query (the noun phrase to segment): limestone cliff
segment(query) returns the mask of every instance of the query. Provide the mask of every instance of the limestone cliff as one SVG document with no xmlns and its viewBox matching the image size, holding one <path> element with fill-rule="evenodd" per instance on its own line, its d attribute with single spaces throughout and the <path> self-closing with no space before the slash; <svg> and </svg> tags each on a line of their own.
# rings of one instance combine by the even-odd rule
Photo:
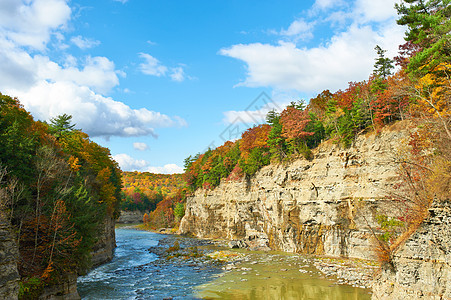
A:
<svg viewBox="0 0 451 300">
<path fill-rule="evenodd" d="M 17 261 L 19 257 L 18 245 L 11 230 L 11 227 L 8 219 L 4 217 L 0 210 L 0 299 L 17 299 L 19 288 L 19 274 L 17 268 Z"/>
<path fill-rule="evenodd" d="M 143 222 L 143 217 L 145 213 L 149 213 L 148 211 L 142 212 L 138 210 L 139 211 L 121 211 L 121 213 L 119 219 L 115 222 L 121 224 L 141 223 Z"/>
<path fill-rule="evenodd" d="M 180 226 L 181 233 L 190 233 L 200 237 L 224 238 L 243 241 L 254 249 L 268 248 L 292 252 L 330 255 L 357 258 L 372 258 L 370 235 L 367 223 L 375 227 L 374 218 L 376 214 L 390 214 L 385 197 L 397 180 L 396 166 L 393 162 L 394 154 L 406 133 L 401 127 L 406 123 L 402 123 L 395 128 L 387 128 L 378 134 L 374 133 L 358 137 L 353 147 L 345 150 L 330 142 L 322 143 L 314 152 L 314 159 L 310 161 L 300 159 L 288 164 L 271 165 L 263 168 L 249 181 L 231 182 L 223 182 L 213 190 L 198 190 L 193 197 L 188 198 L 185 215 Z"/>
<path fill-rule="evenodd" d="M 94 268 L 95 267 L 100 265 L 112 260 L 114 254 L 114 250 L 116 246 L 115 233 L 115 220 L 111 216 L 107 215 L 104 219 L 100 228 L 98 236 L 98 240 L 93 248 L 91 261 Z"/>
<path fill-rule="evenodd" d="M 402 299 L 451 299 L 451 270 L 450 266 L 451 260 L 451 203 L 448 201 L 434 204 L 429 210 L 430 216 L 424 221 L 420 227 L 394 254 L 393 259 L 395 270 L 383 270 L 376 279 L 373 285 L 373 299 L 377 300 Z"/>
</svg>

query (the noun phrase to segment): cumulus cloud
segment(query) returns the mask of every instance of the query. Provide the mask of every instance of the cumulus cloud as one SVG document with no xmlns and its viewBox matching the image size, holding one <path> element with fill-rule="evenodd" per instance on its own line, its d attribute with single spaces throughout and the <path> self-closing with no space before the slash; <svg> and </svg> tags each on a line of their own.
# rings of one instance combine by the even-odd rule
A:
<svg viewBox="0 0 451 300">
<path fill-rule="evenodd" d="M 138 109 L 133 109 L 123 103 L 101 95 L 97 94 L 87 87 L 80 86 L 70 82 L 59 82 L 51 83 L 46 81 L 42 81 L 37 84 L 27 91 L 10 91 L 9 93 L 19 98 L 26 108 L 30 110 L 38 119 L 47 120 L 58 115 L 65 113 L 72 115 L 74 122 L 91 136 L 101 136 L 105 137 L 114 136 L 144 136 L 149 135 L 157 137 L 154 128 L 178 126 L 183 126 L 180 121 L 159 112 L 155 112 L 144 108 Z"/>
<path fill-rule="evenodd" d="M 141 170 L 141 169 L 146 167 L 148 163 L 144 160 L 139 160 L 135 159 L 127 154 L 116 154 L 118 155 L 113 155 L 113 159 L 119 164 L 120 168 L 124 171 L 130 171 Z"/>
<path fill-rule="evenodd" d="M 294 90 L 306 93 L 317 93 L 327 88 L 333 90 L 345 87 L 349 81 L 353 81 L 366 79 L 373 69 L 375 55 L 374 48 L 377 44 L 388 51 L 388 56 L 396 55 L 398 45 L 403 42 L 403 29 L 395 24 L 393 13 L 394 0 L 384 0 L 384 8 L 372 13 L 367 10 L 361 10 L 361 3 L 371 2 L 366 0 L 357 0 L 349 13 L 354 18 L 349 26 L 338 32 L 327 42 L 310 48 L 299 47 L 293 42 L 279 42 L 275 44 L 264 43 L 239 44 L 226 48 L 220 49 L 219 54 L 244 61 L 247 68 L 246 78 L 237 86 L 260 87 L 269 87 L 282 90 Z M 308 23 L 299 22 L 287 29 L 285 33 L 296 34 L 306 29 Z M 332 3 L 328 1 L 317 1 L 316 3 L 324 8 L 332 7 Z M 375 25 L 370 22 L 381 21 Z"/>
<path fill-rule="evenodd" d="M 83 50 L 87 49 L 100 45 L 100 41 L 95 40 L 83 37 L 79 35 L 71 38 L 71 42 L 81 49 Z"/>
<path fill-rule="evenodd" d="M 116 69 L 113 61 L 101 56 L 87 56 L 80 58 L 67 54 L 61 63 L 57 63 L 45 55 L 47 45 L 53 36 L 59 41 L 64 40 L 64 28 L 70 18 L 71 11 L 66 2 L 59 0 L 8 0 L 0 2 L 0 90 L 4 93 L 19 98 L 23 104 L 37 119 L 46 120 L 64 113 L 72 115 L 77 127 L 82 129 L 92 136 L 141 136 L 150 135 L 156 137 L 155 128 L 187 125 L 186 121 L 177 116 L 173 117 L 144 108 L 136 109 L 105 95 L 120 84 L 118 76 L 125 77 L 125 72 Z M 71 40 L 81 48 L 91 46 L 98 42 L 78 36 Z M 35 50 L 29 52 L 29 46 Z"/>
<path fill-rule="evenodd" d="M 52 35 L 57 30 L 65 27 L 71 16 L 71 10 L 66 0 L 36 0 L 32 1 L 12 0 L 4 0 L 0 2 L 0 35 L 20 46 L 27 46 L 39 50 L 44 50 Z"/>
<path fill-rule="evenodd" d="M 145 170 L 148 172 L 154 173 L 171 174 L 178 173 L 182 173 L 184 172 L 183 168 L 175 164 L 167 164 L 161 167 L 159 166 L 156 167 L 152 166 L 150 166 Z"/>
<path fill-rule="evenodd" d="M 133 142 L 133 147 L 135 150 L 142 151 L 148 150 L 149 148 L 147 144 L 142 142 L 135 142 L 134 144 Z"/>
<path fill-rule="evenodd" d="M 113 155 L 113 159 L 119 164 L 120 168 L 124 171 L 138 171 L 143 172 L 160 173 L 164 174 L 183 173 L 183 168 L 175 164 L 167 164 L 163 166 L 151 166 L 147 161 L 143 160 L 135 159 L 127 154 L 116 154 L 118 155 Z"/>
</svg>

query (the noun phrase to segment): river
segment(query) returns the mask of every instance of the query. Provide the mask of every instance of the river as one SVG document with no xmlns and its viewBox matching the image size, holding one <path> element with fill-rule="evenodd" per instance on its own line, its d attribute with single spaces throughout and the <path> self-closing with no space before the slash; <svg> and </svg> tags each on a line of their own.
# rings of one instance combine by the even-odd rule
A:
<svg viewBox="0 0 451 300">
<path fill-rule="evenodd" d="M 171 260 L 161 259 L 155 254 L 147 250 L 152 247 L 158 247 L 159 241 L 178 238 L 174 236 L 169 236 L 128 228 L 117 228 L 116 232 L 117 246 L 113 260 L 93 270 L 85 276 L 79 277 L 78 282 L 78 290 L 82 299 L 227 299 L 322 299 L 333 300 L 362 299 L 366 300 L 371 298 L 369 290 L 339 284 L 333 279 L 326 278 L 310 264 L 308 260 L 297 255 L 282 253 L 263 253 L 242 251 L 236 251 L 244 258 L 239 261 L 221 265 L 213 264 L 199 264 L 192 260 L 187 259 Z"/>
</svg>

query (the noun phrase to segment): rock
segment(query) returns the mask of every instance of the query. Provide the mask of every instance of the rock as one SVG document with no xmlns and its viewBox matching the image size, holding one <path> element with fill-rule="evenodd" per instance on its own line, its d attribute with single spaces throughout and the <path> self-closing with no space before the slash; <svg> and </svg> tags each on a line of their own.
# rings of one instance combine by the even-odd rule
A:
<svg viewBox="0 0 451 300">
<path fill-rule="evenodd" d="M 243 247 L 237 241 L 245 241 L 250 250 L 281 250 L 289 252 L 367 259 L 374 259 L 368 227 L 363 215 L 374 228 L 377 224 L 372 218 L 375 211 L 389 215 L 390 211 L 384 207 L 386 191 L 390 190 L 398 182 L 397 165 L 391 162 L 396 149 L 401 145 L 401 139 L 407 134 L 407 130 L 400 132 L 386 127 L 380 132 L 358 137 L 353 147 L 341 150 L 331 142 L 326 142 L 313 150 L 314 160 L 297 159 L 288 165 L 280 164 L 266 166 L 259 171 L 248 181 L 222 181 L 220 185 L 213 190 L 197 190 L 193 196 L 187 199 L 185 215 L 180 224 L 180 232 L 203 238 L 221 238 L 231 240 L 230 247 Z"/>
<path fill-rule="evenodd" d="M 9 223 L 9 220 L 3 216 L 3 212 L 0 210 L 0 299 L 17 299 L 19 290 L 19 274 L 17 268 L 17 261 L 19 258 L 19 254 L 18 247 Z"/>
<path fill-rule="evenodd" d="M 450 200 L 444 202 L 434 203 L 432 207 L 429 211 L 429 216 L 415 233 L 406 240 L 393 255 L 394 271 L 387 269 L 383 269 L 380 275 L 376 277 L 373 286 L 373 300 L 404 299 L 451 299 L 451 205 Z"/>
<path fill-rule="evenodd" d="M 115 222 L 108 214 L 103 221 L 97 237 L 98 238 L 97 242 L 94 246 L 91 254 L 92 256 L 91 260 L 93 267 L 95 267 L 105 263 L 111 261 L 113 257 L 113 253 L 116 246 L 115 233 Z"/>
<path fill-rule="evenodd" d="M 228 244 L 229 248 L 233 248 L 231 249 L 238 248 L 247 248 L 248 246 L 244 241 L 240 240 L 236 241 L 230 241 Z"/>
<path fill-rule="evenodd" d="M 120 212 L 120 216 L 116 223 L 121 224 L 144 223 L 143 222 L 143 217 L 145 213 L 148 213 L 148 211 L 142 212 L 138 210 L 139 211 L 122 211 Z"/>
</svg>

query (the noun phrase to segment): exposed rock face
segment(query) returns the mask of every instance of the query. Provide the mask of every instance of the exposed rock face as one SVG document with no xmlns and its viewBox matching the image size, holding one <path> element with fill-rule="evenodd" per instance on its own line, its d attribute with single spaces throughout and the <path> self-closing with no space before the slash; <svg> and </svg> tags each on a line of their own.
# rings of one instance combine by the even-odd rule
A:
<svg viewBox="0 0 451 300">
<path fill-rule="evenodd" d="M 430 210 L 430 215 L 423 223 L 417 231 L 398 249 L 394 255 L 394 272 L 390 270 L 383 270 L 373 284 L 373 299 L 383 300 L 394 299 L 451 299 L 451 270 L 450 266 L 451 260 L 451 204 L 449 200 L 446 202 L 436 203 Z"/>
<path fill-rule="evenodd" d="M 98 240 L 96 244 L 93 249 L 92 256 L 92 260 L 91 260 L 93 267 L 95 267 L 105 263 L 111 261 L 113 257 L 115 246 L 116 248 L 115 231 L 115 221 L 108 214 L 104 220 L 103 225 L 100 231 L 99 230 Z"/>
<path fill-rule="evenodd" d="M 377 135 L 360 136 L 352 148 L 344 150 L 330 142 L 324 143 L 314 151 L 314 159 L 310 161 L 299 159 L 287 165 L 272 165 L 262 168 L 250 181 L 232 182 L 222 182 L 220 186 L 211 191 L 198 190 L 195 195 L 187 200 L 186 211 L 180 227 L 181 233 L 191 233 L 199 237 L 224 238 L 234 240 L 243 240 L 253 249 L 263 249 L 268 248 L 293 252 L 368 259 L 373 257 L 370 235 L 367 222 L 375 227 L 374 218 L 376 214 L 390 214 L 388 205 L 384 205 L 385 197 L 397 181 L 396 166 L 393 162 L 394 153 L 405 135 L 406 131 L 387 128 Z"/>
<path fill-rule="evenodd" d="M 141 223 L 143 222 L 143 217 L 145 213 L 149 213 L 146 211 L 147 212 L 135 211 L 121 211 L 121 213 L 119 219 L 115 222 L 121 224 Z"/>
<path fill-rule="evenodd" d="M 18 246 L 15 240 L 9 224 L 9 220 L 3 217 L 1 210 L 0 212 L 0 299 L 17 299 L 19 290 L 19 276 L 17 268 L 17 262 L 19 255 Z"/>
</svg>

